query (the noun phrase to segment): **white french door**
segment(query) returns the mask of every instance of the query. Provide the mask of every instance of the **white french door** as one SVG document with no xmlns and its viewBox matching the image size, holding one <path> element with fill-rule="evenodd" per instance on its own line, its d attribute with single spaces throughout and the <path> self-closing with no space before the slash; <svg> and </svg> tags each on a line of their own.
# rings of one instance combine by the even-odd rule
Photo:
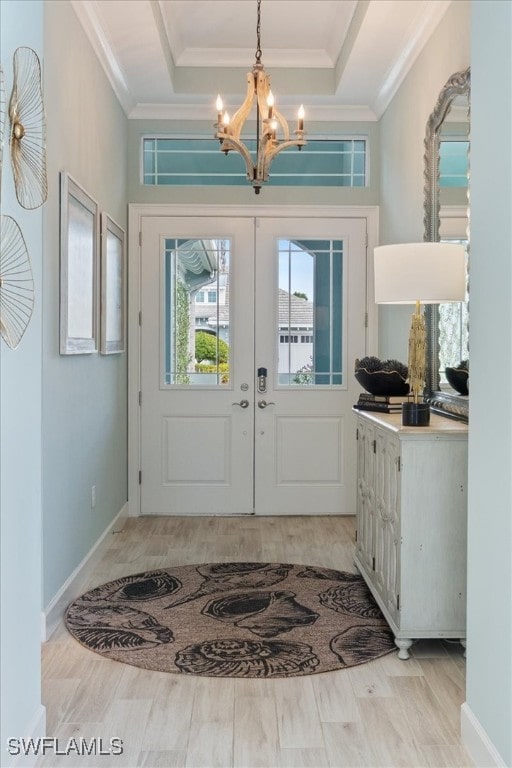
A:
<svg viewBox="0 0 512 768">
<path fill-rule="evenodd" d="M 356 467 L 352 406 L 357 400 L 358 387 L 353 375 L 354 361 L 365 347 L 366 276 L 366 222 L 358 219 L 261 219 L 256 222 L 256 268 L 255 355 L 256 367 L 268 367 L 267 393 L 262 397 L 255 395 L 255 510 L 262 514 L 351 514 L 355 513 Z M 302 301 L 294 294 L 306 294 L 308 302 Z M 310 305 L 310 317 L 306 312 L 305 303 Z M 270 405 L 259 408 L 262 399 Z"/>
<path fill-rule="evenodd" d="M 142 218 L 140 363 L 141 367 L 140 445 L 142 514 L 353 514 L 355 510 L 355 448 L 351 409 L 359 391 L 352 372 L 355 358 L 365 354 L 366 274 L 366 219 L 341 219 L 170 217 Z"/>
</svg>

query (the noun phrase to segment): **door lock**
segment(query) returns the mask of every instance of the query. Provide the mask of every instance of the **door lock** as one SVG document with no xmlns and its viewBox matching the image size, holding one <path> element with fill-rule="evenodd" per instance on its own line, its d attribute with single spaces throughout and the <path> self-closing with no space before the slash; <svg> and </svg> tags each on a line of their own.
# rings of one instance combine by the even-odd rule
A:
<svg viewBox="0 0 512 768">
<path fill-rule="evenodd" d="M 257 371 L 257 388 L 258 392 L 262 394 L 266 393 L 267 389 L 266 385 L 267 375 L 267 369 L 263 367 L 259 367 Z"/>
</svg>

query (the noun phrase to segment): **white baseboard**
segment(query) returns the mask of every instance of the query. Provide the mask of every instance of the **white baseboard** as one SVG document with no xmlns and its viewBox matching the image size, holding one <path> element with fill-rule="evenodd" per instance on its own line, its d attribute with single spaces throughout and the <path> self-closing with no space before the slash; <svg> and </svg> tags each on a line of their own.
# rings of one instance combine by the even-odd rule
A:
<svg viewBox="0 0 512 768">
<path fill-rule="evenodd" d="M 40 739 L 44 738 L 46 731 L 46 707 L 41 704 L 38 708 L 29 725 L 23 735 L 24 743 L 25 746 L 29 744 L 30 739 L 33 739 L 33 743 L 37 743 Z M 32 750 L 26 749 L 29 754 L 23 754 L 23 749 L 21 743 L 12 745 L 13 751 L 9 752 L 11 761 L 5 764 L 2 757 L 2 768 L 35 768 L 39 756 Z M 19 749 L 20 751 L 18 755 L 13 753 Z"/>
<path fill-rule="evenodd" d="M 58 592 L 50 602 L 42 616 L 42 642 L 47 641 L 58 625 L 65 609 L 69 603 L 80 594 L 80 582 L 90 569 L 91 570 L 101 557 L 105 548 L 107 537 L 116 530 L 122 528 L 129 513 L 127 501 L 113 520 L 108 526 L 81 562 L 69 577 Z"/>
<path fill-rule="evenodd" d="M 461 735 L 464 745 L 476 768 L 507 768 L 505 763 L 501 756 L 489 738 L 486 732 L 466 702 L 461 706 Z"/>
</svg>

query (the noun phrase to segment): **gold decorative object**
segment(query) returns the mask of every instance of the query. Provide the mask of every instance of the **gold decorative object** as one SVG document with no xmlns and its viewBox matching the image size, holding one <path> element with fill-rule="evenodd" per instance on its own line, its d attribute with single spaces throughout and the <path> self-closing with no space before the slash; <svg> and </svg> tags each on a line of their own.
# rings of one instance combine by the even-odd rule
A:
<svg viewBox="0 0 512 768">
<path fill-rule="evenodd" d="M 411 325 L 409 339 L 408 357 L 409 383 L 414 402 L 417 403 L 423 398 L 423 393 L 425 382 L 426 356 L 426 335 L 425 320 L 420 308 L 420 302 L 416 300 L 416 310 L 411 319 Z"/>
<path fill-rule="evenodd" d="M 6 98 L 4 76 L 3 70 L 0 66 L 0 199 L 1 197 L 1 186 L 3 163 L 3 146 L 6 117 Z"/>
<path fill-rule="evenodd" d="M 288 125 L 285 119 L 275 107 L 275 100 L 270 87 L 270 77 L 265 72 L 261 59 L 262 54 L 260 38 L 261 24 L 261 0 L 257 0 L 257 45 L 254 64 L 251 72 L 247 73 L 247 91 L 245 100 L 231 119 L 219 95 L 216 102 L 217 114 L 216 132 L 215 136 L 220 142 L 220 149 L 226 154 L 234 150 L 239 152 L 245 160 L 247 180 L 253 185 L 255 193 L 259 194 L 262 184 L 268 180 L 271 162 L 278 153 L 285 149 L 296 146 L 300 150 L 306 143 L 304 136 L 304 109 L 302 105 L 299 110 L 297 128 L 294 132 L 297 138 L 291 139 Z M 244 125 L 252 110 L 255 97 L 256 97 L 256 162 L 254 162 L 250 151 L 240 137 Z M 279 127 L 282 131 L 283 139 L 278 138 Z"/>
<path fill-rule="evenodd" d="M 13 64 L 14 75 L 12 92 L 9 104 L 9 114 L 11 125 L 10 150 L 17 200 L 22 207 L 28 209 L 38 208 L 45 202 L 48 193 L 46 165 L 45 130 L 45 122 L 41 82 L 41 69 L 38 55 L 29 47 L 18 47 L 14 53 Z"/>
<path fill-rule="evenodd" d="M 19 344 L 28 325 L 32 315 L 34 303 L 34 281 L 28 251 L 21 231 L 15 220 L 9 216 L 1 215 L 0 248 L 0 333 L 5 342 L 11 349 L 15 349 Z"/>
</svg>

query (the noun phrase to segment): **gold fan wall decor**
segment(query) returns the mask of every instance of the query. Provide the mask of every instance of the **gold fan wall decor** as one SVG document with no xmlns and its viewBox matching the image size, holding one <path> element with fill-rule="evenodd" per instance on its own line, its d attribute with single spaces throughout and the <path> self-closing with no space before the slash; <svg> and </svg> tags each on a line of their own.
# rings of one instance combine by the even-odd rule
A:
<svg viewBox="0 0 512 768">
<path fill-rule="evenodd" d="M 3 165 L 3 146 L 6 117 L 6 96 L 3 70 L 0 66 L 0 200 L 1 198 L 1 185 Z"/>
<path fill-rule="evenodd" d="M 21 231 L 15 220 L 11 216 L 2 215 L 0 222 L 0 333 L 6 344 L 12 349 L 16 349 L 20 342 L 32 316 L 34 301 L 34 281 L 28 251 Z"/>
<path fill-rule="evenodd" d="M 17 199 L 22 207 L 28 209 L 38 208 L 45 202 L 48 192 L 47 182 L 45 137 L 46 133 L 41 81 L 41 69 L 38 56 L 30 47 L 18 47 L 13 56 L 13 86 L 9 106 L 9 114 L 11 125 L 10 152 Z"/>
</svg>

